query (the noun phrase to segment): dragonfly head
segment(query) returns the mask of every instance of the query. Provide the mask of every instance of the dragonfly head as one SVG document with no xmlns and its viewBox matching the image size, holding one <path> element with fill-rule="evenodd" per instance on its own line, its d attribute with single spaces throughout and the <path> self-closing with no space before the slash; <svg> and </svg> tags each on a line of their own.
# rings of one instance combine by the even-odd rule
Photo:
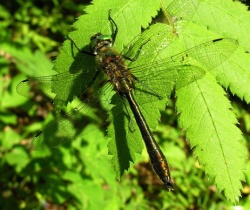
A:
<svg viewBox="0 0 250 210">
<path fill-rule="evenodd" d="M 101 49 L 107 47 L 105 48 L 109 48 L 112 47 L 113 43 L 112 37 L 109 35 L 103 35 L 100 33 L 99 33 L 95 34 L 95 35 L 91 37 L 90 48 L 93 53 L 93 54 L 97 55 L 100 50 Z"/>
</svg>

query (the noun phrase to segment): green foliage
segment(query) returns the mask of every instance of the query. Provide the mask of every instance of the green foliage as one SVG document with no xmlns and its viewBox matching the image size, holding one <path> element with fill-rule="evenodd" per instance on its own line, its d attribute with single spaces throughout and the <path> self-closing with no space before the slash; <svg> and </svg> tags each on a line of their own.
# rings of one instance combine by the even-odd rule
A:
<svg viewBox="0 0 250 210">
<path fill-rule="evenodd" d="M 224 92 L 212 79 L 207 76 L 200 81 L 195 82 L 187 88 L 178 92 L 178 96 L 177 105 L 178 109 L 181 113 L 181 117 L 180 122 L 184 128 L 187 128 L 187 138 L 190 139 L 190 143 L 192 148 L 194 147 L 194 155 L 198 157 L 200 163 L 205 165 L 205 169 L 209 175 L 209 176 L 214 177 L 219 189 L 224 190 L 227 197 L 233 200 L 240 194 L 241 185 L 240 181 L 245 179 L 242 172 L 245 167 L 244 160 L 246 156 L 243 144 L 240 130 L 235 125 L 237 121 L 234 114 L 228 110 L 232 108 L 228 101 L 224 96 Z M 184 103 L 189 100 L 189 103 Z"/>
<path fill-rule="evenodd" d="M 74 140 L 55 150 L 34 152 L 30 150 L 28 145 L 35 134 L 55 118 L 50 112 L 52 107 L 45 101 L 41 101 L 39 105 L 17 94 L 15 90 L 17 83 L 27 76 L 41 76 L 53 74 L 51 63 L 44 54 L 56 48 L 76 16 L 70 15 L 81 10 L 82 6 L 61 2 L 53 1 L 52 9 L 46 10 L 46 6 L 35 5 L 30 1 L 19 1 L 15 4 L 21 6 L 18 10 L 14 5 L 9 11 L 2 5 L 0 14 L 2 18 L 1 31 L 1 81 L 0 139 L 1 157 L 1 189 L 0 206 L 4 209 L 40 208 L 60 205 L 68 209 L 189 209 L 198 208 L 202 209 L 225 208 L 231 205 L 219 192 L 224 191 L 227 199 L 236 202 L 242 187 L 240 181 L 244 180 L 243 172 L 246 155 L 240 129 L 249 140 L 249 118 L 248 107 L 235 97 L 229 97 L 236 102 L 231 105 L 223 90 L 217 82 L 233 94 L 249 103 L 249 54 L 243 52 L 249 49 L 247 40 L 249 17 L 245 7 L 240 4 L 226 0 L 221 1 L 186 1 L 196 6 L 187 8 L 195 14 L 191 22 L 187 25 L 185 15 L 179 7 L 175 6 L 174 15 L 182 14 L 184 21 L 173 21 L 170 28 L 165 24 L 156 24 L 152 33 L 148 30 L 140 37 L 141 27 L 145 29 L 157 14 L 161 6 L 167 8 L 171 1 L 106 1 L 95 1 L 84 10 L 88 13 L 79 17 L 73 26 L 75 30 L 68 35 L 80 49 L 88 50 L 89 38 L 96 33 L 111 34 L 112 31 L 108 19 L 108 11 L 112 8 L 111 15 L 119 27 L 118 36 L 114 47 L 120 52 L 133 40 L 132 47 L 123 51 L 133 55 L 144 40 L 153 39 L 142 48 L 143 52 L 135 63 L 129 64 L 131 68 L 146 62 L 154 62 L 158 59 L 168 57 L 210 40 L 222 37 L 236 38 L 239 42 L 239 48 L 226 62 L 209 72 L 200 71 L 200 67 L 207 71 L 205 64 L 194 56 L 190 62 L 198 67 L 191 82 L 176 91 L 177 100 L 176 105 L 179 115 L 181 128 L 185 130 L 188 143 L 184 141 L 183 133 L 177 127 L 174 104 L 169 99 L 167 110 L 163 110 L 167 101 L 160 101 L 137 96 L 141 105 L 143 113 L 151 128 L 155 128 L 161 115 L 161 124 L 157 127 L 155 135 L 169 162 L 177 191 L 171 194 L 163 191 L 155 174 L 149 172 L 146 153 L 141 154 L 143 146 L 139 132 L 130 132 L 136 126 L 135 122 L 128 121 L 125 110 L 118 106 L 113 106 L 117 99 L 111 96 L 100 98 L 102 105 L 111 112 L 107 138 L 95 125 L 91 125 L 76 135 Z M 56 72 L 65 72 L 64 79 L 72 73 L 78 76 L 75 84 L 87 83 L 95 71 L 95 63 L 93 57 L 79 53 L 70 40 L 66 40 L 54 66 Z M 59 107 L 73 101 L 75 95 L 79 95 L 79 89 L 71 90 L 72 85 L 58 82 L 52 86 L 56 95 L 55 101 Z M 243 206 L 248 207 L 249 172 L 246 170 L 246 184 L 243 190 L 243 198 L 239 203 Z M 129 172 L 122 177 L 120 182 L 115 181 L 115 174 L 111 166 L 109 158 L 112 162 L 118 178 L 128 169 L 131 161 L 136 163 L 136 170 L 131 167 Z M 157 91 L 168 97 L 172 89 L 172 82 L 167 89 L 161 89 L 162 85 L 153 84 Z M 179 76 L 181 72 L 172 72 L 166 75 L 169 82 Z M 99 120 L 94 111 L 87 113 L 95 120 Z M 201 165 L 191 156 L 190 148 L 194 148 L 193 152 Z M 82 70 L 91 73 L 88 78 L 83 77 Z M 75 107 L 80 101 L 76 100 L 70 106 Z M 237 121 L 236 114 L 241 124 L 236 128 Z M 209 175 L 210 181 L 206 178 L 203 170 Z M 172 42 L 165 50 L 162 46 Z M 149 76 L 150 68 L 143 73 Z M 173 27 L 179 34 L 177 39 Z M 175 5 L 184 1 L 178 0 Z M 65 88 L 66 92 L 59 88 Z"/>
</svg>

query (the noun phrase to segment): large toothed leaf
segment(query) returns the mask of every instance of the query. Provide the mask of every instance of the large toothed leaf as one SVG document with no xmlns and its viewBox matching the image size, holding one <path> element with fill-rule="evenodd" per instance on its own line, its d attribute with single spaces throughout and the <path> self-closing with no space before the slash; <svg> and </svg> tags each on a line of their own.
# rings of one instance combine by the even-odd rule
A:
<svg viewBox="0 0 250 210">
<path fill-rule="evenodd" d="M 186 134 L 195 155 L 199 159 L 200 164 L 204 165 L 205 170 L 209 177 L 214 178 L 218 188 L 220 191 L 224 191 L 226 197 L 233 201 L 236 201 L 240 195 L 240 189 L 242 188 L 241 181 L 244 180 L 244 176 L 242 172 L 245 167 L 245 162 L 246 152 L 243 143 L 243 139 L 240 130 L 236 127 L 237 119 L 231 110 L 232 108 L 223 90 L 209 74 L 206 77 L 178 90 L 177 93 L 177 108 L 180 113 L 180 122 L 182 127 L 186 129 Z"/>
<path fill-rule="evenodd" d="M 219 37 L 228 37 L 233 38 L 238 40 L 240 46 L 236 54 L 232 55 L 235 59 L 231 62 L 230 62 L 229 66 L 225 65 L 223 69 L 218 73 L 217 71 L 216 77 L 219 82 L 224 86 L 222 87 L 228 88 L 232 93 L 236 95 L 240 98 L 248 103 L 250 102 L 250 96 L 249 92 L 250 86 L 250 73 L 249 75 L 250 56 L 249 51 L 250 47 L 250 43 L 248 37 L 250 33 L 250 29 L 249 25 L 250 21 L 250 14 L 247 7 L 243 4 L 238 1 L 220 0 L 201 0 L 198 8 L 194 16 L 194 20 L 201 30 L 203 28 L 209 29 L 210 34 L 204 36 L 196 32 L 200 29 L 194 29 L 195 33 L 190 33 L 191 36 L 195 36 L 196 40 L 200 40 L 204 38 L 215 34 Z M 192 42 L 187 35 L 186 43 Z"/>
</svg>

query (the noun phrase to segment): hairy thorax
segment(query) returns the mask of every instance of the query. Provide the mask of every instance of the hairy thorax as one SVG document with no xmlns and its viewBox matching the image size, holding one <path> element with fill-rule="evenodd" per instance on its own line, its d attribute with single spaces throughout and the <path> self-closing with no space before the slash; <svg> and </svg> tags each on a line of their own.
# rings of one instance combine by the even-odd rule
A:
<svg viewBox="0 0 250 210">
<path fill-rule="evenodd" d="M 96 55 L 97 62 L 101 68 L 107 76 L 109 80 L 114 86 L 116 90 L 122 94 L 122 93 L 127 92 L 127 91 L 132 89 L 134 84 L 134 80 L 129 68 L 125 65 L 122 56 L 117 53 L 116 51 L 111 48 L 107 48 L 103 47 L 104 48 L 101 48 L 97 56 Z"/>
</svg>

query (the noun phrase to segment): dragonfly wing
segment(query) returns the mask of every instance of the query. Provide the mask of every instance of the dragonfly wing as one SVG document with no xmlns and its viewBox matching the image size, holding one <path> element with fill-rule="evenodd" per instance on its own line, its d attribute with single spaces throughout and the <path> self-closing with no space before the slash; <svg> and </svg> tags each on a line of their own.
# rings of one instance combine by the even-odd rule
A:
<svg viewBox="0 0 250 210">
<path fill-rule="evenodd" d="M 147 90 L 152 92 L 152 96 L 154 92 L 159 92 L 160 95 L 163 94 L 162 96 L 169 95 L 172 90 L 172 85 L 176 83 L 176 88 L 179 88 L 189 84 L 201 78 L 205 75 L 206 71 L 209 71 L 219 65 L 230 57 L 231 54 L 235 51 L 238 46 L 238 42 L 236 40 L 228 38 L 218 39 L 206 42 L 188 50 L 165 59 L 158 60 L 148 64 L 147 60 L 140 61 L 145 64 L 130 68 L 134 76 L 142 83 L 141 88 L 144 92 L 146 87 Z M 155 83 L 155 87 L 153 86 Z"/>
<path fill-rule="evenodd" d="M 48 76 L 44 77 L 40 77 L 27 79 L 20 82 L 17 86 L 17 92 L 21 95 L 30 98 L 32 98 L 36 95 L 40 93 L 40 94 L 42 93 L 50 97 L 53 97 L 52 88 L 52 86 L 53 76 Z"/>
<path fill-rule="evenodd" d="M 121 54 L 126 56 L 124 57 L 134 58 L 137 53 L 138 53 L 138 49 L 143 48 L 141 49 L 142 53 L 140 54 L 145 54 L 149 55 L 150 53 L 150 49 L 155 49 L 159 51 L 166 47 L 173 42 L 173 40 L 177 38 L 176 34 L 174 33 L 173 33 L 172 29 L 165 24 L 161 24 L 164 26 L 160 28 L 156 25 L 160 25 L 159 24 L 155 24 L 141 34 L 135 37 L 128 45 L 124 47 L 124 49 Z M 168 15 L 172 16 L 170 18 L 175 20 L 173 21 L 175 21 L 184 19 L 186 22 L 190 21 L 193 16 L 195 13 L 198 7 L 200 2 L 196 0 L 174 0 L 167 8 L 165 11 L 164 6 L 163 7 L 164 12 L 167 17 L 167 19 L 169 19 Z M 161 47 L 152 48 L 151 45 L 148 50 L 147 47 L 143 45 L 148 41 L 152 42 L 151 43 L 155 42 L 159 46 L 160 41 L 161 43 Z M 155 54 L 156 52 L 157 51 L 152 52 Z M 171 21 L 173 20 L 168 20 Z"/>
<path fill-rule="evenodd" d="M 62 105 L 66 105 L 68 101 L 72 101 L 74 96 L 79 97 L 90 85 L 93 79 L 89 77 L 87 79 L 83 72 L 75 73 L 73 74 L 69 72 L 65 72 L 56 75 L 32 78 L 24 80 L 17 85 L 17 92 L 21 95 L 31 98 L 35 97 L 37 95 L 45 95 L 53 100 L 56 105 L 60 102 Z"/>
<path fill-rule="evenodd" d="M 203 68 L 197 66 L 189 65 L 181 65 L 183 66 L 176 67 L 177 71 L 178 71 L 178 75 L 177 80 L 175 86 L 176 89 L 178 89 L 183 87 L 193 82 L 198 80 L 199 79 L 203 78 L 205 76 L 206 72 Z"/>
<path fill-rule="evenodd" d="M 100 123 L 95 116 L 95 109 L 89 106 L 87 99 L 85 102 L 81 103 L 75 108 L 71 111 L 61 116 L 56 120 L 47 125 L 44 130 L 36 135 L 32 141 L 31 145 L 34 150 L 40 150 L 56 148 L 65 143 L 73 140 L 80 134 L 85 135 L 98 128 L 94 124 Z M 93 103 L 93 97 L 91 97 L 91 103 Z"/>
<path fill-rule="evenodd" d="M 129 45 L 126 46 L 121 54 L 126 56 L 124 57 L 127 58 L 135 58 L 139 53 L 139 58 L 141 59 L 150 57 L 151 59 L 155 58 L 157 54 L 170 45 L 173 40 L 177 36 L 173 35 L 172 30 L 168 27 L 166 27 L 166 24 L 156 23 L 158 24 L 151 25 L 149 29 L 145 30 L 142 34 L 138 35 L 135 39 L 131 41 Z M 127 62 L 128 65 L 133 65 L 138 62 L 137 61 L 137 59 L 134 63 L 134 61 L 129 63 Z"/>
<path fill-rule="evenodd" d="M 105 126 L 107 123 L 105 119 L 107 118 L 106 111 L 103 111 L 103 109 L 100 109 L 100 105 L 106 109 L 104 110 L 110 110 L 115 105 L 110 103 L 112 97 L 114 93 L 112 85 L 109 83 L 105 83 L 107 84 L 103 86 L 98 90 L 87 98 L 71 111 L 61 116 L 56 120 L 52 122 L 45 127 L 43 131 L 37 134 L 32 141 L 31 145 L 34 150 L 41 150 L 55 148 L 67 142 L 74 140 L 78 135 L 84 136 L 92 132 L 98 128 L 98 127 Z M 121 99 L 118 103 L 122 103 Z"/>
<path fill-rule="evenodd" d="M 181 53 L 175 55 L 170 58 L 173 62 L 181 62 L 184 64 L 189 64 L 193 63 L 192 60 L 193 59 L 204 67 L 205 67 L 205 70 L 209 71 L 222 63 L 230 57 L 237 48 L 238 44 L 237 40 L 230 38 L 221 38 L 213 40 L 212 40 L 196 46 L 185 51 Z"/>
<path fill-rule="evenodd" d="M 190 21 L 195 13 L 198 7 L 200 2 L 196 0 L 174 0 L 166 9 L 164 12 L 165 15 L 168 14 L 176 21 L 177 20 L 181 20 Z"/>
</svg>

